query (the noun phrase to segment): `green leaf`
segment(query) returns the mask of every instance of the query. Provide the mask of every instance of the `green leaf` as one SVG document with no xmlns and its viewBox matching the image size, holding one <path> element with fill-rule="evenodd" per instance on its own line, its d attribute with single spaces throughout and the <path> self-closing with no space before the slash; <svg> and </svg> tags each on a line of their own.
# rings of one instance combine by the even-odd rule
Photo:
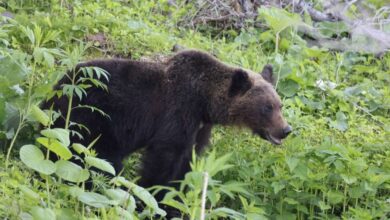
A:
<svg viewBox="0 0 390 220">
<path fill-rule="evenodd" d="M 165 200 L 165 198 L 161 203 L 169 206 L 179 210 L 182 213 L 187 213 L 189 212 L 189 208 L 184 204 L 183 203 L 178 201 L 174 199 Z"/>
<path fill-rule="evenodd" d="M 69 160 L 72 156 L 72 154 L 70 150 L 60 142 L 54 139 L 51 139 L 43 137 L 40 137 L 36 139 L 38 143 L 42 144 L 44 146 L 65 160 Z"/>
<path fill-rule="evenodd" d="M 34 104 L 31 108 L 31 113 L 33 118 L 42 124 L 42 125 L 47 126 L 49 125 L 50 119 L 48 115 L 37 106 L 35 105 Z"/>
<path fill-rule="evenodd" d="M 74 143 L 73 142 L 72 147 L 78 154 L 80 154 L 84 153 L 86 155 L 91 155 L 91 154 L 87 148 L 83 145 L 79 143 Z"/>
<path fill-rule="evenodd" d="M 335 35 L 339 35 L 343 33 L 344 32 L 349 32 L 349 29 L 347 25 L 343 21 L 339 21 L 333 22 L 335 21 L 329 22 L 330 21 L 326 21 L 322 22 L 318 22 L 317 24 L 318 26 L 318 29 L 321 33 L 322 34 L 327 37 L 332 37 Z"/>
<path fill-rule="evenodd" d="M 5 77 L 10 85 L 14 85 L 19 83 L 23 80 L 26 75 L 27 71 L 27 68 L 22 64 L 19 63 L 22 61 L 17 61 L 12 57 L 8 57 L 0 56 L 1 75 Z"/>
<path fill-rule="evenodd" d="M 328 201 L 330 204 L 334 204 L 341 203 L 343 200 L 344 196 L 341 192 L 335 191 L 329 191 L 327 194 Z"/>
<path fill-rule="evenodd" d="M 94 192 L 84 192 L 78 196 L 78 200 L 90 206 L 97 208 L 101 208 L 106 207 L 110 205 L 116 205 L 118 204 L 114 201 L 110 200 L 105 196 Z"/>
<path fill-rule="evenodd" d="M 124 186 L 130 189 L 134 194 L 136 196 L 140 199 L 157 214 L 164 216 L 166 215 L 166 212 L 158 207 L 158 204 L 154 197 L 145 189 L 129 181 L 122 177 L 117 177 L 112 180 L 117 184 L 119 184 Z"/>
<path fill-rule="evenodd" d="M 294 176 L 295 176 L 303 180 L 307 180 L 308 178 L 307 174 L 308 176 L 309 168 L 305 165 L 307 164 L 301 164 L 301 163 L 296 166 L 297 167 L 293 170 Z"/>
<path fill-rule="evenodd" d="M 343 112 L 339 111 L 336 114 L 336 121 L 332 123 L 332 127 L 333 127 L 341 131 L 346 131 L 348 128 L 348 124 L 346 115 Z"/>
<path fill-rule="evenodd" d="M 220 207 L 222 208 L 217 208 L 211 211 L 210 215 L 214 215 L 218 217 L 222 217 L 224 218 L 229 217 L 233 219 L 244 219 L 244 215 L 232 209 L 231 209 L 224 207 Z"/>
<path fill-rule="evenodd" d="M 299 204 L 299 202 L 294 199 L 290 198 L 284 198 L 283 201 L 284 201 L 288 204 L 293 205 Z"/>
<path fill-rule="evenodd" d="M 154 210 L 158 210 L 159 209 L 158 204 L 154 197 L 145 189 L 135 184 L 131 184 L 133 185 L 131 189 L 131 190 L 134 194 L 135 195 L 145 203 L 146 205 Z"/>
<path fill-rule="evenodd" d="M 52 54 L 48 51 L 44 51 L 43 54 L 43 56 L 44 60 L 48 67 L 53 67 L 54 65 L 54 58 Z"/>
<path fill-rule="evenodd" d="M 226 154 L 220 157 L 216 158 L 216 153 L 217 152 L 214 151 L 210 152 L 206 159 L 206 162 L 204 166 L 204 171 L 208 172 L 209 176 L 212 177 L 221 171 L 233 167 L 233 165 L 229 164 L 228 165 L 228 160 L 229 160 L 232 154 Z"/>
<path fill-rule="evenodd" d="M 322 201 L 320 201 L 319 204 L 320 209 L 323 210 L 327 210 L 331 208 L 331 206 L 330 206 L 324 202 Z"/>
<path fill-rule="evenodd" d="M 31 199 L 36 200 L 38 201 L 40 197 L 39 194 L 38 194 L 32 190 L 28 187 L 24 185 L 20 185 L 18 186 L 20 190 L 26 197 L 26 198 L 30 198 Z"/>
<path fill-rule="evenodd" d="M 57 219 L 55 220 L 71 220 L 80 219 L 77 217 L 77 213 L 73 210 L 69 208 L 60 208 L 62 209 L 57 209 L 55 210 Z"/>
<path fill-rule="evenodd" d="M 292 157 L 287 157 L 286 160 L 286 162 L 289 168 L 290 172 L 291 172 L 295 169 L 298 164 L 300 160 L 298 158 Z"/>
<path fill-rule="evenodd" d="M 55 166 L 53 162 L 49 160 L 45 160 L 43 154 L 39 148 L 33 145 L 24 145 L 20 150 L 20 157 L 22 162 L 27 166 L 32 169 L 33 169 L 38 172 L 47 175 L 49 175 L 55 172 Z"/>
<path fill-rule="evenodd" d="M 121 189 L 107 189 L 109 190 L 105 190 L 105 194 L 110 198 L 118 202 L 118 204 L 122 204 L 129 200 L 130 196 L 131 195 L 127 192 Z"/>
<path fill-rule="evenodd" d="M 280 182 L 273 182 L 271 185 L 273 188 L 275 194 L 276 194 L 281 190 L 285 188 L 285 184 L 284 184 Z"/>
<path fill-rule="evenodd" d="M 128 202 L 127 207 L 125 207 L 128 212 L 133 213 L 136 209 L 136 202 L 133 196 L 130 196 Z"/>
<path fill-rule="evenodd" d="M 345 174 L 341 174 L 340 176 L 341 176 L 345 183 L 347 183 L 349 185 L 355 183 L 357 181 L 357 177 Z"/>
<path fill-rule="evenodd" d="M 93 167 L 97 168 L 101 170 L 109 173 L 115 176 L 116 174 L 114 167 L 108 162 L 102 159 L 90 156 L 86 156 L 85 158 L 85 162 L 89 165 Z"/>
<path fill-rule="evenodd" d="M 364 186 L 359 185 L 361 186 L 350 187 L 352 188 L 350 188 L 348 193 L 351 198 L 356 198 L 356 199 L 361 197 L 367 192 L 364 187 Z"/>
<path fill-rule="evenodd" d="M 77 186 L 70 186 L 68 189 L 68 191 L 71 196 L 76 198 L 83 193 L 84 193 L 84 189 L 81 188 Z"/>
<path fill-rule="evenodd" d="M 76 164 L 72 162 L 64 160 L 60 160 L 55 163 L 56 167 L 56 175 L 63 179 L 68 181 L 77 183 L 87 181 L 90 175 L 90 174 L 88 170 L 82 168 Z"/>
<path fill-rule="evenodd" d="M 69 134 L 69 130 L 60 128 L 55 128 L 51 129 L 45 129 L 41 131 L 41 134 L 46 137 L 54 139 L 56 139 L 61 142 L 64 146 L 68 147 L 70 143 Z"/>
<path fill-rule="evenodd" d="M 220 188 L 221 192 L 222 192 L 228 195 L 232 198 L 234 198 L 234 194 L 231 193 L 233 192 L 238 193 L 244 195 L 251 195 L 245 188 L 245 187 L 247 184 L 239 182 L 229 182 L 222 184 Z M 203 181 L 203 178 L 202 179 Z"/>
<path fill-rule="evenodd" d="M 55 215 L 54 211 L 49 208 L 43 208 L 36 206 L 32 208 L 30 212 L 33 218 L 33 220 L 43 220 L 41 219 L 50 220 L 54 220 L 56 219 L 56 215 Z"/>
<path fill-rule="evenodd" d="M 279 92 L 281 92 L 284 96 L 288 97 L 292 97 L 293 96 L 299 91 L 300 87 L 298 83 L 293 80 L 289 79 L 285 80 L 284 80 L 279 83 L 277 88 Z"/>
<path fill-rule="evenodd" d="M 272 29 L 276 32 L 279 32 L 283 30 L 288 27 L 296 27 L 300 25 L 306 25 L 301 19 L 300 15 L 287 12 L 286 10 L 273 7 L 269 8 L 265 7 L 260 7 L 259 12 L 259 17 L 264 18 L 266 22 L 270 27 Z"/>
</svg>

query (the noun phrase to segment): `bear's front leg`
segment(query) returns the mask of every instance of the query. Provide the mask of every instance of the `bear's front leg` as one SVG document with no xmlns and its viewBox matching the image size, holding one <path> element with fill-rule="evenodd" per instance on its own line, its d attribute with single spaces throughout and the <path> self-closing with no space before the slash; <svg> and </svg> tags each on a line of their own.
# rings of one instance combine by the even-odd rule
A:
<svg viewBox="0 0 390 220">
<path fill-rule="evenodd" d="M 185 174 L 190 170 L 190 164 L 191 156 L 192 144 L 182 145 L 181 146 L 175 145 L 156 145 L 156 144 L 146 149 L 146 151 L 143 156 L 143 165 L 141 173 L 141 179 L 139 184 L 144 187 L 150 187 L 156 185 L 172 185 L 171 181 L 175 180 L 179 180 L 183 179 Z"/>
<path fill-rule="evenodd" d="M 185 145 L 177 145 L 173 144 L 169 145 L 156 144 L 147 148 L 143 156 L 143 167 L 139 184 L 144 187 L 149 187 L 157 185 L 172 186 L 177 188 L 179 187 L 178 183 L 173 183 L 174 180 L 182 180 L 187 172 L 190 171 L 190 163 L 193 143 Z M 181 218 L 183 217 L 179 210 L 162 204 L 163 209 L 167 212 L 166 219 L 177 218 Z M 156 201 L 162 201 L 168 190 L 161 190 L 155 195 Z"/>
</svg>

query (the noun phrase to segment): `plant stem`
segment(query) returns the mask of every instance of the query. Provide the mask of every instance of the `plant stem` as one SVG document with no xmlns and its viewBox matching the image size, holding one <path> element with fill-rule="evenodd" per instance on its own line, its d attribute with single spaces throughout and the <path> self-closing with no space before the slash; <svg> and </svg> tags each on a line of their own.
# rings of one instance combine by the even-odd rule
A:
<svg viewBox="0 0 390 220">
<path fill-rule="evenodd" d="M 28 101 L 25 113 L 23 114 L 21 110 L 19 112 L 19 123 L 15 133 L 13 137 L 9 147 L 7 151 L 6 159 L 5 164 L 5 169 L 8 169 L 9 158 L 16 140 L 20 132 L 20 131 L 23 127 L 26 118 L 26 114 L 27 116 L 29 112 L 31 107 L 31 103 L 32 99 L 31 100 L 32 93 L 32 89 L 34 81 L 34 75 L 36 66 L 36 62 L 34 61 L 32 68 L 32 72 L 30 75 L 28 79 L 28 92 L 27 99 Z"/>
<path fill-rule="evenodd" d="M 22 113 L 20 111 L 20 120 L 18 126 L 14 135 L 10 144 L 9 149 L 8 147 L 5 163 L 5 169 L 8 169 L 9 158 L 14 145 L 17 137 L 18 137 L 18 135 L 23 126 L 24 122 L 24 117 Z"/>
<path fill-rule="evenodd" d="M 200 220 L 204 220 L 205 218 L 205 209 L 206 201 L 206 197 L 208 182 L 208 177 L 209 177 L 207 172 L 204 172 L 203 188 L 202 192 L 201 207 L 201 211 Z"/>
<path fill-rule="evenodd" d="M 345 185 L 344 188 L 344 194 L 343 209 L 343 214 L 346 210 L 346 209 L 347 203 L 346 205 L 347 201 L 347 191 L 348 185 L 347 184 L 343 184 Z"/>
<path fill-rule="evenodd" d="M 67 113 L 66 118 L 65 125 L 65 129 L 68 129 L 69 128 L 70 116 L 72 105 L 73 98 L 73 94 L 71 94 L 71 96 L 69 98 Z"/>
<path fill-rule="evenodd" d="M 66 119 L 65 124 L 65 129 L 68 129 L 69 128 L 70 118 L 72 108 L 73 96 L 73 92 L 72 92 L 69 98 L 68 106 L 67 111 Z M 73 68 L 72 75 L 72 77 L 71 82 L 73 86 L 75 84 L 76 72 L 74 71 L 77 71 Z"/>
<path fill-rule="evenodd" d="M 48 208 L 50 208 L 51 204 L 50 192 L 49 187 L 49 178 L 50 177 L 46 176 L 46 186 L 47 196 L 48 202 L 47 200 Z"/>
</svg>

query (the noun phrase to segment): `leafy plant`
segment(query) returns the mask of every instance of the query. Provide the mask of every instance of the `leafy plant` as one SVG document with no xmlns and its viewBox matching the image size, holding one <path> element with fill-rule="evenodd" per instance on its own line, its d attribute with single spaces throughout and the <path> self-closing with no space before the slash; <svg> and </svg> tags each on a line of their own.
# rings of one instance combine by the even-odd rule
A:
<svg viewBox="0 0 390 220">
<path fill-rule="evenodd" d="M 85 1 L 75 0 L 61 1 L 11 0 L 0 2 L 0 12 L 11 14 L 0 18 L 0 147 L 5 154 L 0 154 L 0 162 L 7 165 L 0 168 L 0 217 L 7 219 L 40 219 L 58 216 L 70 219 L 84 218 L 115 219 L 146 219 L 155 218 L 154 214 L 164 214 L 149 192 L 135 185 L 139 154 L 134 154 L 125 162 L 126 168 L 113 179 L 92 170 L 100 170 L 113 174 L 112 166 L 106 161 L 100 160 L 93 152 L 93 147 L 69 142 L 70 135 L 76 135 L 69 118 L 73 108 L 86 108 L 103 113 L 92 106 L 72 106 L 66 115 L 38 108 L 41 101 L 54 95 L 77 99 L 84 98 L 89 86 L 105 87 L 97 77 L 98 69 L 88 69 L 77 73 L 85 80 L 75 81 L 52 93 L 52 87 L 69 69 L 74 74 L 74 67 L 80 60 L 116 56 L 138 59 L 156 54 L 169 55 L 173 44 L 206 50 L 227 63 L 258 71 L 267 63 L 272 63 L 278 76 L 277 90 L 283 101 L 283 111 L 294 131 L 281 148 L 273 147 L 245 130 L 240 131 L 218 127 L 214 129 L 212 146 L 214 150 L 204 158 L 193 160 L 192 170 L 179 185 L 179 189 L 170 188 L 164 202 L 192 218 L 199 218 L 201 209 L 204 172 L 209 174 L 205 209 L 208 219 L 226 218 L 272 219 L 387 219 L 389 215 L 390 126 L 389 52 L 375 55 L 348 51 L 343 52 L 312 46 L 298 30 L 313 27 L 312 23 L 305 14 L 301 16 L 283 9 L 260 7 L 257 22 L 262 22 L 262 29 L 250 24 L 239 31 L 230 29 L 223 30 L 205 25 L 196 29 L 181 26 L 183 20 L 195 15 L 199 9 L 187 1 L 176 1 L 176 6 L 167 1 Z M 343 23 L 322 22 L 314 26 L 325 37 L 349 38 Z M 374 22 L 385 32 L 390 28 L 383 18 L 388 14 L 383 1 L 360 1 L 363 6 L 378 12 Z M 68 118 L 68 127 L 53 127 L 52 122 L 59 117 Z M 355 16 L 357 12 L 354 2 L 348 9 L 348 16 Z M 48 152 L 58 155 L 60 160 L 53 162 L 48 161 Z M 360 44 L 366 39 L 356 39 L 353 44 Z M 91 183 L 94 187 L 87 191 L 84 186 Z M 312 5 L 317 6 L 319 1 L 314 0 Z M 103 40 L 93 40 L 99 35 Z"/>
</svg>

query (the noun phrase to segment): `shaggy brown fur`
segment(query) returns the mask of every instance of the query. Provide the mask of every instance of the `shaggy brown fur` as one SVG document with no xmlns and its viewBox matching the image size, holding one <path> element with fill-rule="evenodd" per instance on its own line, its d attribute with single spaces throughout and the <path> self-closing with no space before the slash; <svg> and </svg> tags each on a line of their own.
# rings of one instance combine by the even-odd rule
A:
<svg viewBox="0 0 390 220">
<path fill-rule="evenodd" d="M 88 96 L 80 100 L 76 100 L 74 105 L 82 104 L 96 106 L 109 115 L 110 119 L 103 117 L 97 113 L 84 109 L 75 109 L 71 117 L 71 121 L 83 124 L 91 130 L 91 135 L 74 127 L 72 129 L 77 130 L 83 134 L 84 140 L 72 136 L 72 142 L 80 142 L 87 146 L 93 139 L 101 135 L 95 147 L 99 156 L 108 160 L 113 163 L 117 171 L 122 170 L 122 160 L 127 156 L 140 148 L 144 148 L 142 177 L 140 181 L 141 186 L 165 185 L 174 180 L 182 179 L 188 170 L 193 145 L 198 153 L 208 144 L 212 127 L 215 124 L 244 126 L 250 128 L 257 134 L 275 144 L 280 144 L 282 139 L 290 133 L 291 129 L 282 117 L 281 110 L 281 102 L 274 88 L 265 78 L 272 82 L 272 67 L 266 66 L 263 71 L 263 76 L 244 69 L 226 65 L 207 53 L 193 50 L 178 53 L 164 63 L 157 63 L 126 60 L 95 60 L 78 65 L 77 69 L 87 66 L 96 66 L 107 70 L 110 74 L 110 80 L 106 82 L 108 86 L 108 92 L 95 88 L 88 89 Z M 55 109 L 65 113 L 68 101 L 66 97 L 59 98 L 53 98 L 43 105 L 48 108 L 53 104 Z M 68 79 L 64 77 L 58 84 L 56 89 L 60 89 L 63 84 L 69 83 Z M 56 122 L 56 126 L 63 126 L 64 121 L 60 119 Z"/>
</svg>

